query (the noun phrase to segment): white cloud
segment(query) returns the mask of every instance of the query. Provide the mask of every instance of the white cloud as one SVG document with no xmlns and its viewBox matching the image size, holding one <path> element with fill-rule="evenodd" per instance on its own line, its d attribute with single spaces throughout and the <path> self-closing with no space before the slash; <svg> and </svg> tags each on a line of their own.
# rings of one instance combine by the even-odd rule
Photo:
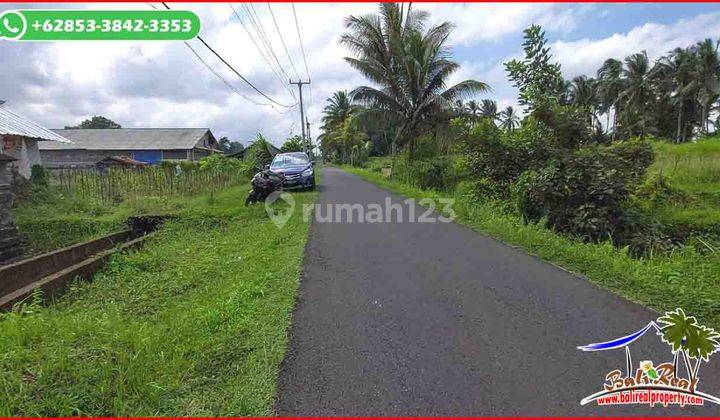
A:
<svg viewBox="0 0 720 420">
<path fill-rule="evenodd" d="M 565 77 L 570 78 L 582 74 L 594 75 L 596 71 L 607 58 L 613 58 L 622 59 L 634 53 L 646 50 L 650 59 L 653 60 L 677 47 L 685 47 L 693 44 L 698 41 L 708 37 L 715 39 L 720 37 L 720 13 L 701 14 L 691 19 L 683 19 L 669 25 L 653 23 L 647 23 L 637 27 L 624 34 L 614 34 L 606 38 L 597 40 L 583 39 L 571 42 L 557 41 L 552 47 L 555 58 L 562 64 Z"/>
<path fill-rule="evenodd" d="M 507 35 L 520 33 L 524 29 L 534 23 L 542 25 L 549 32 L 569 33 L 577 27 L 577 18 L 589 10 L 589 6 L 576 6 L 561 4 L 544 3 L 540 4 L 524 3 L 504 3 L 500 4 L 484 3 L 442 3 L 438 4 L 422 4 L 418 7 L 428 9 L 432 14 L 432 21 L 450 21 L 457 25 L 450 42 L 466 45 L 473 45 L 484 42 L 497 40 Z"/>
</svg>

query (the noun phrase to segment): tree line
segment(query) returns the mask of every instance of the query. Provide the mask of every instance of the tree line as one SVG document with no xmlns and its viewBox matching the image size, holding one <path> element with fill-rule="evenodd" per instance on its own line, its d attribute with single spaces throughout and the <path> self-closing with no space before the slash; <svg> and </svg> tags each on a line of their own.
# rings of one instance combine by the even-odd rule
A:
<svg viewBox="0 0 720 420">
<path fill-rule="evenodd" d="M 349 16 L 345 22 L 346 31 L 339 41 L 354 54 L 344 60 L 376 86 L 360 86 L 350 91 L 337 91 L 327 101 L 322 120 L 320 147 L 326 159 L 342 162 L 356 161 L 366 155 L 383 155 L 404 149 L 413 150 L 419 138 L 429 133 L 438 136 L 438 127 L 448 127 L 452 119 L 461 116 L 490 119 L 505 131 L 512 131 L 521 124 L 520 112 L 511 105 L 500 111 L 496 102 L 490 99 L 477 100 L 477 95 L 489 92 L 489 85 L 475 80 L 466 80 L 454 86 L 446 86 L 449 78 L 459 67 L 445 43 L 454 26 L 447 22 L 425 29 L 428 13 L 403 5 L 387 3 L 379 6 L 379 13 L 361 16 Z M 597 139 L 606 141 L 651 136 L 683 142 L 705 135 L 720 125 L 720 60 L 718 52 L 719 41 L 706 39 L 689 46 L 678 47 L 652 62 L 644 50 L 621 59 L 608 58 L 592 77 L 584 75 L 564 80 L 559 63 L 550 63 L 551 54 L 541 27 L 534 25 L 525 31 L 524 53 L 528 61 L 512 60 L 505 64 L 508 77 L 520 91 L 518 101 L 529 116 L 533 109 L 529 98 L 540 94 L 562 105 L 575 106 L 584 114 L 587 125 Z"/>
<path fill-rule="evenodd" d="M 462 196 L 502 202 L 502 208 L 511 209 L 529 223 L 543 223 L 564 234 L 590 241 L 612 241 L 615 245 L 629 246 L 632 252 L 645 255 L 672 248 L 680 242 L 668 228 L 657 223 L 632 198 L 636 196 L 655 157 L 650 135 L 682 143 L 707 134 L 719 125 L 710 121 L 718 112 L 720 69 L 717 42 L 706 40 L 674 50 L 652 62 L 644 51 L 623 59 L 607 59 L 593 77 L 580 76 L 567 81 L 559 63 L 555 62 L 543 29 L 535 24 L 524 30 L 523 57 L 504 63 L 508 79 L 517 89 L 523 116 L 512 105 L 499 112 L 497 102 L 477 97 L 490 91 L 488 84 L 470 79 L 449 87 L 448 80 L 459 68 L 446 44 L 453 26 L 449 21 L 433 26 L 427 24 L 428 13 L 402 4 L 383 3 L 376 14 L 347 17 L 341 41 L 353 55 L 344 59 L 373 84 L 334 93 L 324 110 L 320 149 L 328 161 L 363 165 L 368 156 L 392 155 L 392 176 L 423 188 L 463 191 Z"/>
</svg>

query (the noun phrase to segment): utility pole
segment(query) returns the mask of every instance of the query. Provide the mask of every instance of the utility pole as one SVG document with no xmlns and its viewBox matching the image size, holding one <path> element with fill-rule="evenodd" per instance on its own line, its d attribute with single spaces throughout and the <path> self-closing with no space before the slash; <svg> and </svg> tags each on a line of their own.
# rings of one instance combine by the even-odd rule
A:
<svg viewBox="0 0 720 420">
<path fill-rule="evenodd" d="M 306 121 L 307 131 L 308 140 L 307 141 L 307 149 L 309 150 L 308 155 L 309 157 L 312 152 L 313 149 L 312 144 L 312 138 L 310 130 L 310 125 L 312 124 L 308 121 Z"/>
<path fill-rule="evenodd" d="M 302 85 L 308 85 L 312 82 L 309 80 L 304 82 L 299 78 L 297 82 L 293 82 L 290 78 L 289 83 L 298 86 L 299 92 L 300 114 L 301 118 L 300 127 L 301 125 L 302 135 L 303 141 L 305 145 L 305 152 L 309 154 L 307 143 L 308 141 L 306 135 L 305 129 L 306 129 L 304 113 L 304 108 L 302 90 Z"/>
</svg>

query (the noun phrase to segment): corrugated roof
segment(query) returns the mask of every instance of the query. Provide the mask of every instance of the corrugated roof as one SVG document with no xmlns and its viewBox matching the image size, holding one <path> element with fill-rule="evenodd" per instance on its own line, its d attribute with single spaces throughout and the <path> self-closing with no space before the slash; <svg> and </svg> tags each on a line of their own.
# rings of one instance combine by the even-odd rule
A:
<svg viewBox="0 0 720 420">
<path fill-rule="evenodd" d="M 130 128 L 128 129 L 56 129 L 52 131 L 70 140 L 73 144 L 47 143 L 40 143 L 40 150 L 55 150 L 74 149 L 97 150 L 149 150 L 192 149 L 209 130 L 205 128 Z"/>
<path fill-rule="evenodd" d="M 19 115 L 12 111 L 4 105 L 0 105 L 0 135 L 14 135 L 21 136 L 37 140 L 50 140 L 66 144 L 70 142 L 61 135 L 43 127 L 36 123 L 26 118 Z"/>
</svg>

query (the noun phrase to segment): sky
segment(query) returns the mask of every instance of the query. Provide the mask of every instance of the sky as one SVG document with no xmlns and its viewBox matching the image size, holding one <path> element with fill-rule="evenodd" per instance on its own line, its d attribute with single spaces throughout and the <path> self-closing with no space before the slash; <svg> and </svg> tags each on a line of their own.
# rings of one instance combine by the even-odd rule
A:
<svg viewBox="0 0 720 420">
<path fill-rule="evenodd" d="M 210 72 L 183 42 L 0 42 L 0 100 L 17 112 L 52 129 L 76 124 L 94 115 L 103 115 L 127 127 L 209 127 L 217 138 L 224 137 L 247 144 L 260 132 L 278 146 L 289 136 L 300 133 L 299 106 L 287 108 L 254 104 L 267 103 L 196 40 L 189 42 L 203 59 L 236 89 L 232 89 Z M 495 98 L 500 108 L 516 104 L 517 92 L 507 80 L 503 63 L 522 54 L 522 30 L 535 22 L 545 28 L 555 60 L 560 63 L 566 79 L 584 74 L 592 76 L 606 58 L 622 58 L 645 49 L 652 60 L 674 48 L 687 46 L 706 38 L 720 39 L 720 4 L 666 4 L 440 3 L 416 3 L 412 6 L 430 11 L 430 23 L 449 21 L 457 25 L 449 40 L 455 60 L 461 64 L 460 70 L 451 77 L 450 84 L 470 78 L 488 83 L 493 91 L 476 99 Z M 297 86 L 287 84 L 288 76 L 313 81 L 303 92 L 313 138 L 318 136 L 324 102 L 337 90 L 350 90 L 368 82 L 342 59 L 351 53 L 338 43 L 345 17 L 376 12 L 377 3 L 299 3 L 295 6 L 305 57 L 304 61 L 291 3 L 273 3 L 270 11 L 267 3 L 239 4 L 169 4 L 172 9 L 190 9 L 200 16 L 202 24 L 201 36 L 251 82 L 276 101 L 288 105 L 296 104 Z M 285 73 L 274 74 L 253 42 L 259 42 L 246 11 L 254 12 Z M 0 10 L 31 8 L 86 8 L 151 9 L 148 3 L 124 4 L 53 4 L 1 4 Z M 281 36 L 290 56 L 282 46 Z M 254 38 L 247 34 L 243 22 Z"/>
</svg>

